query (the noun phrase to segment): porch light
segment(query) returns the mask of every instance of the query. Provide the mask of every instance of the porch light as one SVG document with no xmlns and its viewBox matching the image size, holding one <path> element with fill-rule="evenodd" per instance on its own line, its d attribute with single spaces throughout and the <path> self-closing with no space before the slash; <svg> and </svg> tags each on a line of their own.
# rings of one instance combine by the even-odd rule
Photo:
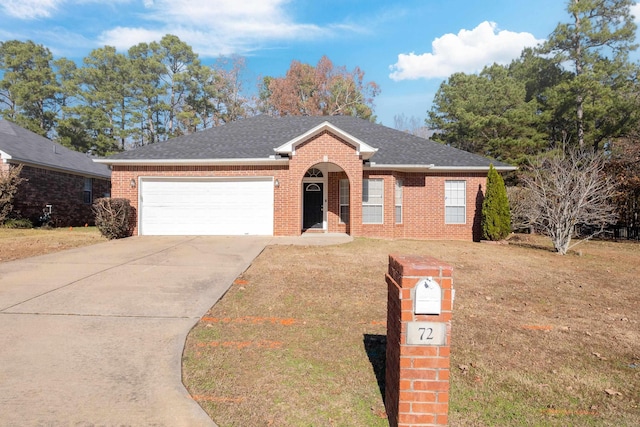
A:
<svg viewBox="0 0 640 427">
<path fill-rule="evenodd" d="M 130 186 L 131 188 L 135 188 L 136 186 L 136 181 L 133 177 L 130 181 Z"/>
<path fill-rule="evenodd" d="M 274 184 L 275 187 L 278 188 L 279 188 L 280 184 L 278 179 L 275 179 Z"/>
</svg>

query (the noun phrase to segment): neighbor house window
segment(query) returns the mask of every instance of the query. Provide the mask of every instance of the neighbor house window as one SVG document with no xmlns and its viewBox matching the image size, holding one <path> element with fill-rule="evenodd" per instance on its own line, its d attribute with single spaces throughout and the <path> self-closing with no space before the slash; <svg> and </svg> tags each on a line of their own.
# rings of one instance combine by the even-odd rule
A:
<svg viewBox="0 0 640 427">
<path fill-rule="evenodd" d="M 466 181 L 445 181 L 445 223 L 450 224 L 462 224 L 466 223 Z"/>
<path fill-rule="evenodd" d="M 403 179 L 396 179 L 395 184 L 395 224 L 402 224 L 402 213 L 403 191 Z"/>
<path fill-rule="evenodd" d="M 349 179 L 341 179 L 339 182 L 339 214 L 340 222 L 345 224 L 349 223 L 349 196 L 350 198 L 349 189 Z"/>
<path fill-rule="evenodd" d="M 362 222 L 365 224 L 383 224 L 383 179 L 363 179 L 362 205 Z"/>
<path fill-rule="evenodd" d="M 91 204 L 93 200 L 92 199 L 92 179 L 90 178 L 84 178 L 83 198 L 83 202 L 86 204 Z"/>
</svg>

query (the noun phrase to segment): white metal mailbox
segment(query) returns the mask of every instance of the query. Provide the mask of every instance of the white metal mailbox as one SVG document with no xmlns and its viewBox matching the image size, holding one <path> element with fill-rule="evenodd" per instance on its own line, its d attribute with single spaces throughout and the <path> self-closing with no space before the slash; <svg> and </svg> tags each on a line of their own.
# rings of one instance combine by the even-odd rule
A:
<svg viewBox="0 0 640 427">
<path fill-rule="evenodd" d="M 423 279 L 418 282 L 415 288 L 414 305 L 414 314 L 441 315 L 442 293 L 440 285 L 431 277 L 427 277 L 426 279 Z"/>
</svg>

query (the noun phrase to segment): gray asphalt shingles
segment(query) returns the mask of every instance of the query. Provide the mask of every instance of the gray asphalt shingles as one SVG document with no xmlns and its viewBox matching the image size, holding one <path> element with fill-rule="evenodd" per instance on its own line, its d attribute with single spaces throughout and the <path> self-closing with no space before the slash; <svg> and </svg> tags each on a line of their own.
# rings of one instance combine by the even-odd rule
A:
<svg viewBox="0 0 640 427">
<path fill-rule="evenodd" d="M 111 174 L 108 166 L 93 162 L 91 158 L 85 154 L 71 150 L 42 136 L 38 135 L 15 124 L 6 120 L 0 120 L 0 149 L 12 157 L 16 161 L 55 168 L 86 175 L 109 178 Z"/>
<path fill-rule="evenodd" d="M 502 163 L 464 151 L 447 146 L 358 118 L 347 116 L 328 116 L 274 117 L 263 115 L 236 121 L 225 125 L 113 155 L 108 159 L 119 160 L 172 160 L 215 159 L 265 159 L 275 154 L 274 149 L 294 139 L 326 121 L 341 130 L 378 150 L 370 160 L 376 164 L 395 165 L 431 165 L 447 167 L 488 167 L 491 162 L 496 166 L 509 166 Z"/>
</svg>

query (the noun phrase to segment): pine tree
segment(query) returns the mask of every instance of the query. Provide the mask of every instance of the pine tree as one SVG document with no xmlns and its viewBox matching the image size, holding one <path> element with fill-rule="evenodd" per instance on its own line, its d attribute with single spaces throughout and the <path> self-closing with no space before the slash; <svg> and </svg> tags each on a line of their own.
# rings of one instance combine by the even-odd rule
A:
<svg viewBox="0 0 640 427">
<path fill-rule="evenodd" d="M 506 190 L 503 178 L 501 176 L 491 164 L 487 179 L 486 195 L 483 201 L 482 210 L 482 226 L 483 238 L 494 241 L 501 240 L 507 237 L 511 231 L 511 224 L 509 204 Z"/>
</svg>

